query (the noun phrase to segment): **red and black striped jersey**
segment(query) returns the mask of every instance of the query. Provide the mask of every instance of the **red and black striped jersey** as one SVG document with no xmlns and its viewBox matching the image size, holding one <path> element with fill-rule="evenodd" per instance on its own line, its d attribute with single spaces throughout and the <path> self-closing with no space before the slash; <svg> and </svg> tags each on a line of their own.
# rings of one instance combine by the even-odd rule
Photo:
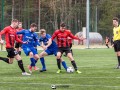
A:
<svg viewBox="0 0 120 90">
<path fill-rule="evenodd" d="M 19 34 L 18 37 L 21 41 L 23 39 L 23 35 L 21 34 Z M 23 30 L 23 28 L 19 28 L 15 30 L 17 30 L 17 32 L 18 32 L 22 30 Z"/>
<path fill-rule="evenodd" d="M 59 30 L 57 30 L 53 33 L 52 37 L 52 41 L 55 37 L 57 39 L 57 43 L 58 47 L 69 47 L 70 45 L 69 46 L 70 43 L 68 41 L 68 37 L 70 37 L 70 38 L 79 40 L 80 39 L 76 37 L 68 30 L 64 30 L 63 32 Z"/>
<path fill-rule="evenodd" d="M 14 49 L 14 46 L 15 40 L 21 43 L 23 42 L 18 38 L 18 37 L 16 33 L 16 29 L 11 27 L 12 26 L 8 26 L 4 28 L 0 33 L 0 41 L 1 39 L 1 35 L 4 34 L 5 34 L 6 48 L 10 48 L 13 47 Z"/>
</svg>

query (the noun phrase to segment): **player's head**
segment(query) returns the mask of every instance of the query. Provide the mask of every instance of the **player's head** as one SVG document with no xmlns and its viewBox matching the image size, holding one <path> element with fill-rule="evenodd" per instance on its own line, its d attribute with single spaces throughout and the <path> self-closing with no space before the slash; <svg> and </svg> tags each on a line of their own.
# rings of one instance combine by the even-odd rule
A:
<svg viewBox="0 0 120 90">
<path fill-rule="evenodd" d="M 41 37 L 44 38 L 46 37 L 46 30 L 45 29 L 41 29 L 40 32 Z"/>
<path fill-rule="evenodd" d="M 118 27 L 119 23 L 119 19 L 116 17 L 114 17 L 113 20 L 113 25 L 114 27 Z"/>
<path fill-rule="evenodd" d="M 31 32 L 35 32 L 37 28 L 37 24 L 33 23 L 30 25 L 30 28 Z"/>
<path fill-rule="evenodd" d="M 17 19 L 13 19 L 11 22 L 11 26 L 14 28 L 18 27 L 18 25 L 19 21 Z"/>
<path fill-rule="evenodd" d="M 19 22 L 18 27 L 18 28 L 22 28 L 22 22 Z"/>
<path fill-rule="evenodd" d="M 60 31 L 64 32 L 63 31 L 65 30 L 66 26 L 64 22 L 63 21 L 60 25 Z"/>
</svg>

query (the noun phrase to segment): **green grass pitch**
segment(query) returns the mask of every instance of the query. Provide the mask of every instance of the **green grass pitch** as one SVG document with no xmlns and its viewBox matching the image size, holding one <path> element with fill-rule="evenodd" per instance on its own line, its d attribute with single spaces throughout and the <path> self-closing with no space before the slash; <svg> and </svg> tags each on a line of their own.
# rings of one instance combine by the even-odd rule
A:
<svg viewBox="0 0 120 90">
<path fill-rule="evenodd" d="M 45 57 L 46 61 L 47 71 L 45 72 L 40 73 L 39 71 L 33 71 L 32 75 L 30 76 L 22 76 L 21 74 L 21 70 L 18 68 L 16 60 L 14 60 L 14 63 L 10 65 L 9 65 L 2 61 L 0 61 L 0 90 L 52 90 L 51 85 L 56 85 L 56 90 L 120 90 L 120 70 L 114 68 L 117 64 L 117 58 L 115 54 L 113 49 L 75 49 L 73 50 L 74 54 L 74 58 L 80 71 L 82 72 L 82 74 L 78 74 L 75 72 L 70 74 L 65 71 L 62 66 L 62 73 L 58 74 L 56 73 L 57 69 L 56 60 L 54 56 L 51 56 Z M 22 51 L 22 56 L 25 68 L 28 73 L 27 65 L 30 63 L 29 57 L 26 57 Z M 63 58 L 67 63 L 68 66 L 71 66 L 71 64 L 68 58 L 64 57 Z M 0 52 L 0 56 L 2 56 L 6 57 L 7 52 Z M 38 60 L 37 65 L 40 69 L 41 67 L 40 60 L 39 62 Z"/>
</svg>

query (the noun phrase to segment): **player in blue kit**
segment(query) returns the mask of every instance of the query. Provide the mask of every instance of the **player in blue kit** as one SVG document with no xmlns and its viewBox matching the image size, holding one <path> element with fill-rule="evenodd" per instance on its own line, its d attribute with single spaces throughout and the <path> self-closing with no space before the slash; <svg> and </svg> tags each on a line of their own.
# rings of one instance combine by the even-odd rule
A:
<svg viewBox="0 0 120 90">
<path fill-rule="evenodd" d="M 39 42 L 41 42 L 41 46 L 45 50 L 38 55 L 40 56 L 40 60 L 42 65 L 42 69 L 40 70 L 40 72 L 46 71 L 46 65 L 45 64 L 44 56 L 53 55 L 54 54 L 56 56 L 57 54 L 58 47 L 55 41 L 51 40 L 51 36 L 49 34 L 46 34 L 46 30 L 45 29 L 42 29 L 40 31 L 41 36 L 39 40 Z M 61 62 L 66 71 L 67 70 L 67 66 L 66 64 L 65 61 L 62 60 L 61 58 Z M 58 66 L 59 70 L 61 70 L 61 66 Z M 57 62 L 57 65 L 58 65 L 58 62 Z M 56 72 L 57 74 L 58 72 Z M 57 61 L 58 61 L 58 60 Z"/>
<path fill-rule="evenodd" d="M 39 45 L 40 45 L 38 41 L 38 37 L 35 33 L 36 29 L 37 29 L 37 25 L 34 23 L 33 22 L 30 26 L 30 29 L 26 30 L 22 30 L 16 33 L 18 34 L 22 34 L 23 36 L 23 41 L 27 41 L 29 43 L 25 44 L 22 44 L 22 48 L 24 52 L 26 55 L 27 56 L 31 57 L 30 58 L 31 63 L 28 68 L 29 68 L 29 72 L 32 73 L 32 67 L 34 67 L 34 70 L 38 70 L 38 69 L 35 65 L 35 64 L 39 58 L 39 56 L 35 47 L 34 48 L 34 43 L 38 44 Z"/>
</svg>

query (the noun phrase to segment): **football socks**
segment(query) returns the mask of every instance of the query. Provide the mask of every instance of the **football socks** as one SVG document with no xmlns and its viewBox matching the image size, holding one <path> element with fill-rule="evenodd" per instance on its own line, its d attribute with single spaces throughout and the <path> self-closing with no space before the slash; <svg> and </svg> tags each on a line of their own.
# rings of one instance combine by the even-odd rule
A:
<svg viewBox="0 0 120 90">
<path fill-rule="evenodd" d="M 19 60 L 18 63 L 19 68 L 23 71 L 21 72 L 25 72 L 25 69 L 24 69 L 22 60 Z"/>
</svg>

